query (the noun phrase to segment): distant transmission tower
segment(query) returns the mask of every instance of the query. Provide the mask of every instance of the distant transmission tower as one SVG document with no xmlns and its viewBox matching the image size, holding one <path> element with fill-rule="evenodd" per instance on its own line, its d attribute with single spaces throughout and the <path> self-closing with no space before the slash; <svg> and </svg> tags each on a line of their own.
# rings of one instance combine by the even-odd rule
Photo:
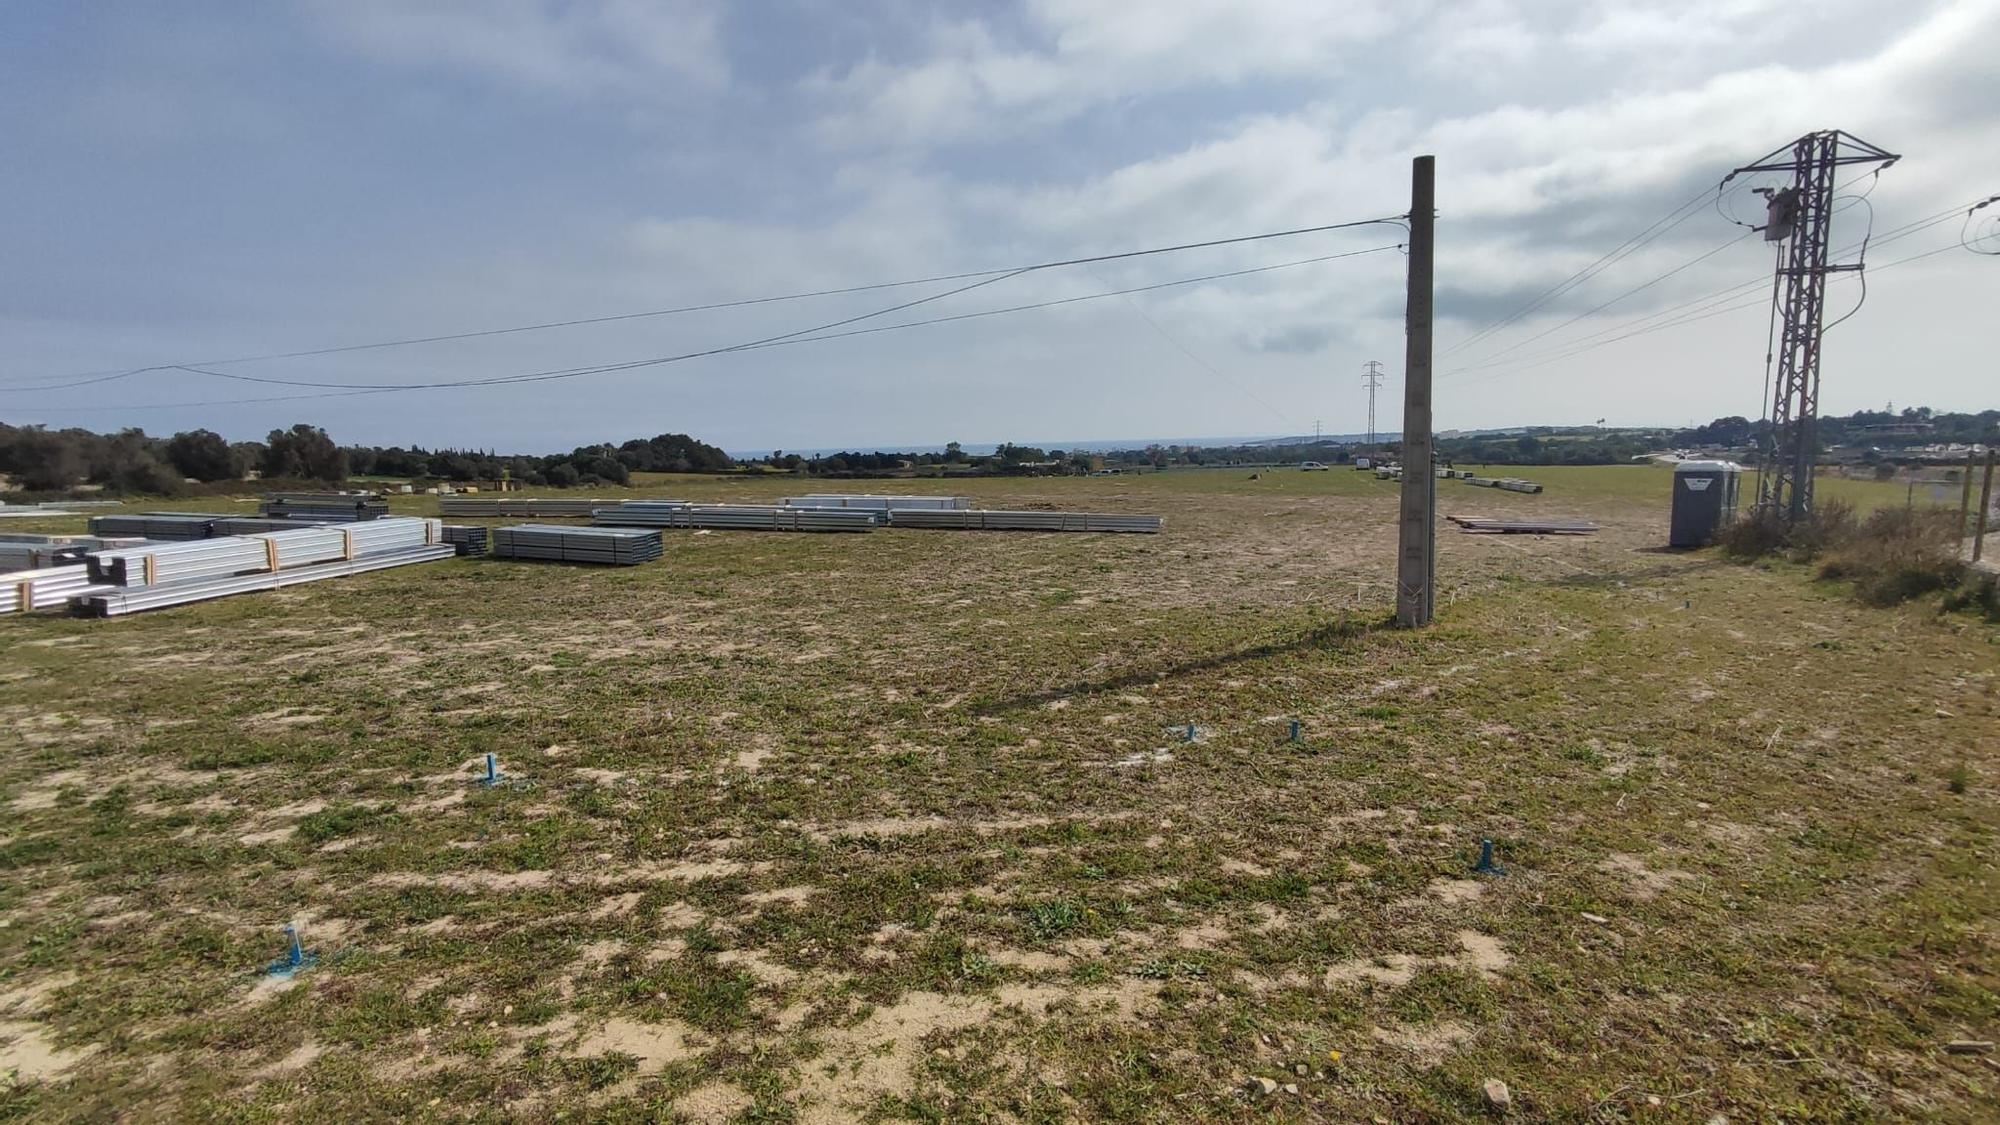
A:
<svg viewBox="0 0 2000 1125">
<path fill-rule="evenodd" d="M 1790 187 L 1754 189 L 1766 197 L 1765 242 L 1783 243 L 1773 293 L 1784 328 L 1775 355 L 1777 366 L 1770 404 L 1770 446 L 1759 468 L 1758 502 L 1794 522 L 1812 511 L 1814 465 L 1818 446 L 1817 429 L 1826 280 L 1829 273 L 1862 270 L 1863 263 L 1828 264 L 1828 252 L 1837 168 L 1876 163 L 1878 172 L 1900 158 L 1838 130 L 1814 132 L 1730 174 L 1722 183 L 1746 173 L 1790 173 Z"/>
<path fill-rule="evenodd" d="M 1368 388 L 1369 394 L 1367 417 L 1367 445 L 1372 448 L 1377 442 L 1376 419 L 1376 393 L 1381 384 L 1380 370 L 1382 365 L 1379 361 L 1370 360 L 1365 363 L 1364 385 Z"/>
</svg>

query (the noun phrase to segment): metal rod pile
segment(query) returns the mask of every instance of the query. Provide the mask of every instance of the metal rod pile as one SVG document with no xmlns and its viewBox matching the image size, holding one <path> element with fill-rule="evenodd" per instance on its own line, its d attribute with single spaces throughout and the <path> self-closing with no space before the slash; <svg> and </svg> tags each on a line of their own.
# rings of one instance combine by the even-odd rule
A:
<svg viewBox="0 0 2000 1125">
<path fill-rule="evenodd" d="M 443 560 L 453 556 L 453 547 L 442 543 L 398 549 L 351 559 L 284 570 L 233 576 L 154 587 L 116 588 L 109 591 L 91 591 L 71 598 L 72 611 L 82 616 L 108 617 L 238 594 L 272 589 L 392 567 Z"/>
<path fill-rule="evenodd" d="M 624 565 L 636 565 L 661 558 L 663 550 L 660 533 L 655 530 L 619 527 L 577 527 L 540 524 L 525 524 L 495 529 L 491 550 L 496 557 Z"/>
<path fill-rule="evenodd" d="M 783 506 L 818 508 L 854 508 L 887 511 L 891 509 L 924 509 L 965 510 L 971 507 L 971 498 L 959 496 L 905 496 L 858 494 L 809 494 L 801 496 L 783 498 L 780 502 Z"/>
<path fill-rule="evenodd" d="M 1598 525 L 1582 520 L 1500 518 L 1448 516 L 1447 518 L 1469 533 L 1502 534 L 1568 534 L 1577 535 L 1590 534 L 1599 530 Z"/>
<path fill-rule="evenodd" d="M 800 508 L 750 505 L 693 505 L 669 502 L 630 502 L 613 507 L 599 509 L 592 514 L 597 526 L 797 531 L 808 532 L 866 532 L 873 529 L 881 513 L 865 509 Z"/>
<path fill-rule="evenodd" d="M 899 528 L 1156 533 L 1162 529 L 1163 519 L 1157 516 L 1047 511 L 987 511 L 979 510 L 949 511 L 895 508 L 889 511 L 890 526 Z"/>
<path fill-rule="evenodd" d="M 161 512 L 138 513 L 97 516 L 90 519 L 88 525 L 91 535 L 137 537 L 149 540 L 188 540 L 203 539 L 211 536 L 215 520 L 234 517 L 208 513 Z"/>
<path fill-rule="evenodd" d="M 59 566 L 83 566 L 87 552 L 104 549 L 133 546 L 144 541 L 135 537 L 108 538 L 85 535 L 46 535 L 23 533 L 0 533 L 0 571 L 33 570 Z"/>
<path fill-rule="evenodd" d="M 93 584 L 86 566 L 65 565 L 0 574 L 0 614 L 31 611 L 64 605 L 72 597 L 94 592 L 107 591 L 115 588 Z"/>
<path fill-rule="evenodd" d="M 190 542 L 154 544 L 91 553 L 87 562 L 95 581 L 124 587 L 165 586 L 318 565 L 432 545 L 440 543 L 440 523 L 433 519 L 389 518 L 351 527 L 315 527 L 245 536 L 228 536 Z"/>
<path fill-rule="evenodd" d="M 491 529 L 483 525 L 461 525 L 445 524 L 442 529 L 443 541 L 454 546 L 459 556 L 483 556 L 489 553 L 491 544 Z"/>
<path fill-rule="evenodd" d="M 1528 493 L 1539 493 L 1543 491 L 1542 485 L 1519 478 L 1487 478 L 1468 475 L 1462 479 L 1470 485 L 1496 488 L 1509 491 Z"/>
<path fill-rule="evenodd" d="M 265 494 L 260 504 L 260 513 L 268 517 L 289 518 L 319 522 L 352 522 L 378 519 L 388 514 L 387 501 L 377 493 L 362 491 L 331 491 L 327 492 L 275 492 Z"/>
<path fill-rule="evenodd" d="M 326 522 L 343 522 L 265 517 L 261 516 L 253 517 L 236 517 L 218 518 L 213 521 L 210 533 L 215 536 L 234 535 L 245 535 L 318 526 Z"/>
<path fill-rule="evenodd" d="M 440 515 L 456 517 L 539 517 L 543 518 L 588 517 L 595 509 L 607 506 L 607 501 L 599 498 L 554 498 L 441 496 L 438 501 Z"/>
</svg>

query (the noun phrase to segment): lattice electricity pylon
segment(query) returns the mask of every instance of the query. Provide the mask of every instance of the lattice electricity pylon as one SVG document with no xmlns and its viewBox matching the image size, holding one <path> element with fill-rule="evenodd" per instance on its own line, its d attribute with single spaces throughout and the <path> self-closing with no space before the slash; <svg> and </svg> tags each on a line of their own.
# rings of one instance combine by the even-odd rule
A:
<svg viewBox="0 0 2000 1125">
<path fill-rule="evenodd" d="M 1901 158 L 1838 130 L 1814 132 L 1730 174 L 1723 183 L 1745 173 L 1791 173 L 1792 185 L 1783 189 L 1763 189 L 1767 202 L 1765 241 L 1787 243 L 1776 272 L 1783 329 L 1776 356 L 1777 367 L 1770 413 L 1770 444 L 1759 468 L 1758 505 L 1777 511 L 1787 521 L 1799 520 L 1812 510 L 1813 470 L 1818 447 L 1817 430 L 1825 287 L 1828 274 L 1862 269 L 1862 263 L 1831 264 L 1827 262 L 1837 169 L 1847 166 L 1877 164 L 1884 169 Z"/>
</svg>

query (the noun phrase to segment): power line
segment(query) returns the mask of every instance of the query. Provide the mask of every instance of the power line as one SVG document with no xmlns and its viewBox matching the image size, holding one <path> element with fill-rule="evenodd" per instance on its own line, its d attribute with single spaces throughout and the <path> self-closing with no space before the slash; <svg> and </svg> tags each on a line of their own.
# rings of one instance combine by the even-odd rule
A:
<svg viewBox="0 0 2000 1125">
<path fill-rule="evenodd" d="M 1682 326 L 1729 313 L 1768 306 L 1768 299 L 1761 294 L 1752 298 L 1647 327 L 1625 332 L 1597 342 L 1535 357 L 1522 357 L 1491 365 L 1501 367 L 1559 362 L 1613 343 L 1663 330 Z M 1871 267 L 1876 273 L 1959 249 L 1958 244 L 1950 244 Z M 1496 371 L 1468 381 L 1479 382 L 1519 373 L 1518 371 Z M 1477 368 L 1464 368 L 1452 374 L 1463 374 Z M 1755 284 L 1761 287 L 1765 282 L 1760 278 Z M 1845 280 L 1844 275 L 1833 280 Z"/>
<path fill-rule="evenodd" d="M 1439 376 L 1449 378 L 1490 367 L 1536 362 L 1549 357 L 1570 355 L 1572 346 L 1600 337 L 1620 333 L 1619 339 L 1635 334 L 1627 331 L 1649 320 L 1671 318 L 1680 311 L 1701 305 L 1703 310 L 1765 286 L 1765 279 L 1757 278 L 1668 307 L 1638 320 L 1616 325 L 1557 344 L 1543 351 L 1510 359 L 1500 359 L 1508 349 Z M 1894 228 L 1884 234 L 1849 245 L 1839 252 L 1841 257 L 1870 245 L 1880 246 L 1934 227 L 1963 213 L 1961 207 L 1954 206 Z M 1598 311 L 1685 269 L 1717 251 L 1710 251 L 1700 257 L 1672 268 L 1600 305 Z M 1556 327 L 1565 327 L 1592 314 L 1586 313 Z M 1697 315 L 1688 319 L 1704 319 Z"/>
<path fill-rule="evenodd" d="M 1518 321 L 1548 301 L 1574 288 L 1691 217 L 1698 205 L 1709 197 L 1710 189 L 1705 189 L 1627 240 L 1502 318 L 1489 324 L 1472 335 L 1447 349 L 1439 358 L 1447 357 L 1484 339 Z"/>
<path fill-rule="evenodd" d="M 1240 277 L 1401 249 L 1400 243 L 1365 249 L 1179 279 L 1130 288 L 950 315 L 815 335 L 792 336 L 719 350 L 731 352 L 818 342 L 1041 309 L 1192 284 Z M 182 403 L 35 408 L 52 413 L 67 413 L 154 409 L 169 409 L 393 393 L 398 390 L 425 389 L 407 385 L 390 385 L 297 395 Z M 242 381 L 249 377 L 190 368 L 195 373 Z M 573 369 L 583 374 L 597 369 Z"/>
<path fill-rule="evenodd" d="M 1022 273 L 1340 230 L 1375 224 L 1403 225 L 1403 217 L 1383 217 L 1099 255 L 1036 263 L 1009 268 L 936 275 L 928 277 L 619 314 L 472 331 L 207 360 L 164 363 L 120 370 L 37 377 L 19 382 L 74 379 L 40 387 L 0 388 L 0 393 L 63 389 L 112 381 L 144 373 L 328 355 L 419 344 L 441 342 L 692 313 L 972 279 L 999 280 Z"/>
<path fill-rule="evenodd" d="M 1227 376 L 1171 334 L 1128 295 L 1121 293 L 1120 298 L 1125 305 L 1166 342 L 1214 378 L 1230 386 L 1271 412 L 1274 417 L 1288 423 L 1289 419 L 1276 407 L 1244 386 Z M 1103 280 L 1093 267 L 1091 272 Z"/>
<path fill-rule="evenodd" d="M 1705 189 L 1640 232 L 1497 322 L 1492 323 L 1444 352 L 1442 356 L 1450 356 L 1511 325 L 1555 297 L 1571 291 L 1636 252 L 1693 216 L 1698 209 L 1697 205 L 1714 193 L 1718 213 L 1736 225 L 1747 226 L 1721 210 L 1723 184 L 1729 183 L 1727 178 L 1714 189 Z M 1549 330 L 1484 357 L 1489 360 L 1549 334 Z M 1866 176 L 1858 176 L 1840 187 L 1846 187 Z M 1630 295 L 1636 288 L 1607 304 Z M 1583 317 L 1574 317 L 1560 328 Z"/>
</svg>

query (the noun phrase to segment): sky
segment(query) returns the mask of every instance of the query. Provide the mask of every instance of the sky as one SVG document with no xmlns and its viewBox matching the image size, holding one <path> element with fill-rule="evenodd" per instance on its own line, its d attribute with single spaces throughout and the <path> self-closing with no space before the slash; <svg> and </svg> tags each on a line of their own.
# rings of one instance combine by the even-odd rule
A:
<svg viewBox="0 0 2000 1125">
<path fill-rule="evenodd" d="M 181 0 L 12 0 L 0 21 L 0 421 L 168 433 L 205 426 L 240 440 L 304 421 L 346 442 L 538 452 L 681 431 L 733 450 L 1362 431 L 1365 361 L 1381 360 L 1380 429 L 1401 428 L 1405 231 L 1386 223 L 1090 264 L 665 315 L 627 314 L 924 279 L 1406 214 L 1413 155 L 1437 157 L 1438 428 L 1548 424 L 1673 425 L 1762 411 L 1772 250 L 1742 224 L 1760 217 L 1759 178 L 1723 176 L 1811 130 L 1842 129 L 1903 158 L 1880 174 L 1846 174 L 1833 244 L 1869 243 L 1866 276 L 1829 285 L 1829 319 L 1865 302 L 1827 336 L 1822 409 L 2000 406 L 2000 378 L 1975 329 L 1990 322 L 2000 263 L 1959 247 L 1964 208 L 2000 191 L 2000 118 L 1991 62 L 2000 52 L 2000 0 L 1825 0 L 1807 21 L 1779 0 L 1040 0 L 942 5 L 905 0 Z M 1058 306 L 524 382 L 355 393 L 354 388 L 492 380 L 712 352 L 849 321 L 837 333 L 1071 298 Z M 249 358 L 616 315 L 612 322 L 276 359 Z M 1536 297 L 1649 231 L 1629 253 L 1508 322 Z"/>
</svg>

